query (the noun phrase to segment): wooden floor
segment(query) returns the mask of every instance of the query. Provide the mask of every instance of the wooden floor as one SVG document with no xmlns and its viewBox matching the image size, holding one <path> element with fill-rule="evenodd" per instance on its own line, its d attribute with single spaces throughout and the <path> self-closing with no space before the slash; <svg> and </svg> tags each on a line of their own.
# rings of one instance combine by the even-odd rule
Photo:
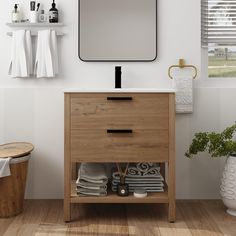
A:
<svg viewBox="0 0 236 236">
<path fill-rule="evenodd" d="M 9 236 L 15 236 L 19 235 L 26 236 L 42 236 L 46 235 L 57 236 L 69 235 L 73 236 L 77 235 L 88 236 L 114 236 L 137 235 L 143 236 L 150 235 L 166 235 L 173 236 L 177 235 L 181 236 L 194 235 L 200 236 L 215 235 L 229 235 L 236 236 L 236 218 L 225 213 L 225 208 L 220 201 L 177 201 L 177 220 L 175 224 L 168 223 L 166 209 L 165 205 L 147 204 L 131 204 L 127 205 L 117 204 L 94 204 L 74 205 L 73 212 L 74 221 L 65 225 L 63 221 L 63 204 L 62 200 L 28 200 L 25 204 L 25 208 L 24 213 L 16 217 L 5 219 L 0 219 L 0 235 Z"/>
</svg>

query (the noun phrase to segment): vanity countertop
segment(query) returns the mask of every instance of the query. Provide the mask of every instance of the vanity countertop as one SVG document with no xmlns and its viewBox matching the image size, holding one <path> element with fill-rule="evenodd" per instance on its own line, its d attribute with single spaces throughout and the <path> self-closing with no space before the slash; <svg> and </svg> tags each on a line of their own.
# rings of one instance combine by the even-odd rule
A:
<svg viewBox="0 0 236 236">
<path fill-rule="evenodd" d="M 64 89 L 64 93 L 175 93 L 176 91 L 175 89 L 167 88 L 168 89 L 162 88 L 163 89 L 156 88 L 150 89 L 146 88 L 148 89 L 137 88 L 139 89 L 131 88 L 123 88 L 121 89 Z"/>
</svg>

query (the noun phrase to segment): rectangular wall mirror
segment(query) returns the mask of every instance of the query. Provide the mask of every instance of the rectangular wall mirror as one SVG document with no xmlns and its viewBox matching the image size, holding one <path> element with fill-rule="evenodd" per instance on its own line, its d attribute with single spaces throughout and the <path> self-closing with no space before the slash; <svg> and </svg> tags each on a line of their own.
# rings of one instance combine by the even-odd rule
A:
<svg viewBox="0 0 236 236">
<path fill-rule="evenodd" d="M 157 0 L 79 0 L 79 56 L 81 60 L 86 61 L 152 61 L 156 59 L 157 53 Z"/>
</svg>

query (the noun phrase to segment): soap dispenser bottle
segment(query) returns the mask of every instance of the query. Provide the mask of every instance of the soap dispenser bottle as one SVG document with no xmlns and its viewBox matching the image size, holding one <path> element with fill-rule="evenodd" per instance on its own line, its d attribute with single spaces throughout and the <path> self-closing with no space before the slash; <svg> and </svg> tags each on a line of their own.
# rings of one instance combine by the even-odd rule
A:
<svg viewBox="0 0 236 236">
<path fill-rule="evenodd" d="M 49 11 L 49 22 L 52 23 L 58 23 L 58 17 L 59 19 L 58 14 L 58 9 L 56 7 L 55 0 L 53 0 L 52 7 Z"/>
<path fill-rule="evenodd" d="M 20 22 L 20 13 L 18 8 L 18 4 L 15 4 L 14 6 L 14 10 L 12 12 L 12 21 L 13 23 L 17 23 Z"/>
</svg>

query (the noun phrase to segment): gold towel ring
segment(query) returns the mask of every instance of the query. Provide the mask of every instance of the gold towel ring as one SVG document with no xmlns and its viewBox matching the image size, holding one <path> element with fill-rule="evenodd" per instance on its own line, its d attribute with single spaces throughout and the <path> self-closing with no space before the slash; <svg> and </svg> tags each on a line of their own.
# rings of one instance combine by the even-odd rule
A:
<svg viewBox="0 0 236 236">
<path fill-rule="evenodd" d="M 179 59 L 179 65 L 173 65 L 169 67 L 168 72 L 168 77 L 169 75 L 170 79 L 174 79 L 173 78 L 171 75 L 171 69 L 174 68 L 182 68 L 180 69 L 184 68 L 188 68 L 187 67 L 189 68 L 193 68 L 195 71 L 195 75 L 193 77 L 194 80 L 197 76 L 198 72 L 196 66 L 192 65 L 185 65 L 184 59 Z"/>
</svg>

